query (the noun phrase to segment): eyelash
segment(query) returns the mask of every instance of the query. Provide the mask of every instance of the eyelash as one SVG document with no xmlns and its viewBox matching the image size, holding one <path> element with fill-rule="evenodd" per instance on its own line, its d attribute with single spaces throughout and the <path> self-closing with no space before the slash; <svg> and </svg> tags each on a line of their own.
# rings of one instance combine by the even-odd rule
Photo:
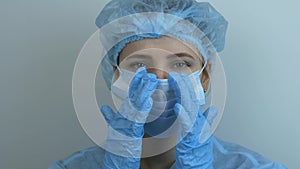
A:
<svg viewBox="0 0 300 169">
<path fill-rule="evenodd" d="M 146 67 L 146 64 L 145 64 L 141 62 L 136 62 L 138 63 L 134 63 L 130 65 L 133 66 L 135 68 Z M 143 66 L 139 66 L 139 64 L 143 64 Z"/>
<path fill-rule="evenodd" d="M 143 67 L 147 67 L 145 63 L 139 62 L 135 63 L 133 63 L 132 62 L 131 67 L 138 68 Z M 181 61 L 179 62 L 174 63 L 174 68 L 175 66 L 178 68 L 182 68 L 182 66 L 176 66 L 177 63 L 178 64 L 184 64 L 188 67 L 191 67 L 193 65 L 186 61 Z"/>
<path fill-rule="evenodd" d="M 175 65 L 178 64 L 185 64 L 187 68 L 188 67 L 191 67 L 191 64 L 189 62 L 185 61 L 181 62 L 176 62 Z M 182 68 L 182 66 L 177 66 L 177 68 Z"/>
</svg>

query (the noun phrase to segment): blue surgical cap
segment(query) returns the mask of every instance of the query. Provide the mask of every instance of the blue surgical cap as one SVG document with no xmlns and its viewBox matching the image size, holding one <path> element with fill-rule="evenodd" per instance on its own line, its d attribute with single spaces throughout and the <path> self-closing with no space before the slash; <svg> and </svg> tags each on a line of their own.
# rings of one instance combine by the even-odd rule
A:
<svg viewBox="0 0 300 169">
<path fill-rule="evenodd" d="M 228 23 L 221 14 L 217 11 L 207 2 L 198 2 L 194 0 L 112 0 L 105 6 L 98 16 L 95 23 L 100 29 L 100 40 L 105 49 L 104 56 L 101 62 L 101 68 L 104 79 L 109 89 L 110 89 L 114 71 L 112 67 L 118 65 L 118 57 L 123 48 L 129 43 L 135 41 L 147 38 L 159 38 L 162 36 L 168 36 L 173 37 L 192 45 L 197 48 L 203 57 L 204 61 L 212 60 L 216 53 L 223 50 L 225 42 L 225 36 Z"/>
</svg>

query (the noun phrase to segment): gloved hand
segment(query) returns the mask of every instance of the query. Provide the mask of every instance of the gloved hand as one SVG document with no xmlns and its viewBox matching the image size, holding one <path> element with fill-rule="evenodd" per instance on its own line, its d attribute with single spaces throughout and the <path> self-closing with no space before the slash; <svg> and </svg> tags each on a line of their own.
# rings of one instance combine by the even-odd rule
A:
<svg viewBox="0 0 300 169">
<path fill-rule="evenodd" d="M 180 74 L 171 72 L 169 76 L 168 80 L 171 87 L 174 91 L 177 98 L 177 102 L 174 107 L 174 111 L 178 117 L 179 125 L 178 142 L 176 146 L 176 169 L 204 169 L 213 168 L 212 164 L 213 160 L 213 147 L 212 140 L 210 136 L 210 125 L 216 115 L 216 109 L 212 108 L 206 110 L 204 114 L 202 113 L 201 106 L 200 97 L 197 97 L 199 90 L 194 90 L 198 87 L 201 88 L 200 92 L 203 91 L 199 78 L 195 78 L 193 79 L 185 74 Z"/>
<path fill-rule="evenodd" d="M 122 104 L 118 113 L 113 112 L 113 110 L 108 106 L 102 106 L 101 111 L 105 119 L 109 126 L 107 139 L 106 141 L 107 151 L 104 158 L 104 167 L 107 169 L 138 169 L 140 165 L 140 160 L 142 140 L 144 133 L 144 124 L 150 111 L 152 107 L 152 103 L 151 94 L 155 91 L 158 82 L 156 76 L 153 74 L 147 73 L 145 68 L 141 68 L 137 70 L 137 71 L 130 85 L 128 95 L 129 95 Z"/>
</svg>

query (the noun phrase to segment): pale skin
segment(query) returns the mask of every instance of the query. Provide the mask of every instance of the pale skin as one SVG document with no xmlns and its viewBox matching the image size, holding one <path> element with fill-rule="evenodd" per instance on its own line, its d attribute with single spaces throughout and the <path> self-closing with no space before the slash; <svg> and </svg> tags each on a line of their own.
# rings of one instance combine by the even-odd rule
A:
<svg viewBox="0 0 300 169">
<path fill-rule="evenodd" d="M 168 79 L 168 73 L 173 71 L 187 73 L 185 74 L 190 74 L 195 71 L 202 69 L 203 63 L 202 55 L 198 51 L 195 47 L 186 43 L 171 37 L 163 36 L 158 39 L 145 39 L 137 41 L 132 42 L 126 45 L 121 52 L 119 56 L 119 67 L 127 70 L 134 71 L 142 66 L 146 68 L 148 73 L 152 73 L 156 75 L 158 79 Z M 145 158 L 141 158 L 140 167 L 142 169 L 169 169 L 175 161 L 175 146 L 169 150 L 161 154 L 154 156 Z M 208 63 L 203 71 L 200 76 L 202 86 L 205 91 L 208 89 L 210 79 L 209 74 L 211 67 L 211 63 Z M 119 75 L 118 70 L 114 66 L 115 74 L 115 79 L 117 79 Z M 146 133 L 143 137 L 149 137 Z M 156 144 L 153 148 L 158 148 Z"/>
</svg>

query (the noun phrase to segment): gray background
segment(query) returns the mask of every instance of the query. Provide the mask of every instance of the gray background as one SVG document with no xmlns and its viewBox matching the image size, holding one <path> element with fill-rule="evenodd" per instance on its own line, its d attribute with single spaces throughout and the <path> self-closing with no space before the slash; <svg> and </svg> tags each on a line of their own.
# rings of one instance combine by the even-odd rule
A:
<svg viewBox="0 0 300 169">
<path fill-rule="evenodd" d="M 72 103 L 71 86 L 72 73 L 76 58 L 81 48 L 90 35 L 97 30 L 94 21 L 101 8 L 108 1 L 92 0 L 54 0 L 50 1 L 36 0 L 0 0 L 0 75 L 1 79 L 0 98 L 0 169 L 7 169 L 22 168 L 29 169 L 38 169 L 45 168 L 55 160 L 64 158 L 76 151 L 94 145 L 83 131 L 76 117 Z M 298 159 L 300 150 L 300 120 L 299 101 L 300 92 L 299 43 L 300 35 L 299 8 L 300 2 L 295 0 L 278 1 L 268 0 L 254 0 L 250 1 L 228 0 L 224 1 L 214 0 L 211 3 L 226 17 L 230 24 L 228 31 L 226 48 L 221 54 L 227 77 L 228 89 L 227 102 L 223 118 L 215 134 L 228 141 L 238 143 L 262 154 L 272 160 L 281 162 L 289 168 L 296 169 L 300 167 L 300 163 Z"/>
</svg>

